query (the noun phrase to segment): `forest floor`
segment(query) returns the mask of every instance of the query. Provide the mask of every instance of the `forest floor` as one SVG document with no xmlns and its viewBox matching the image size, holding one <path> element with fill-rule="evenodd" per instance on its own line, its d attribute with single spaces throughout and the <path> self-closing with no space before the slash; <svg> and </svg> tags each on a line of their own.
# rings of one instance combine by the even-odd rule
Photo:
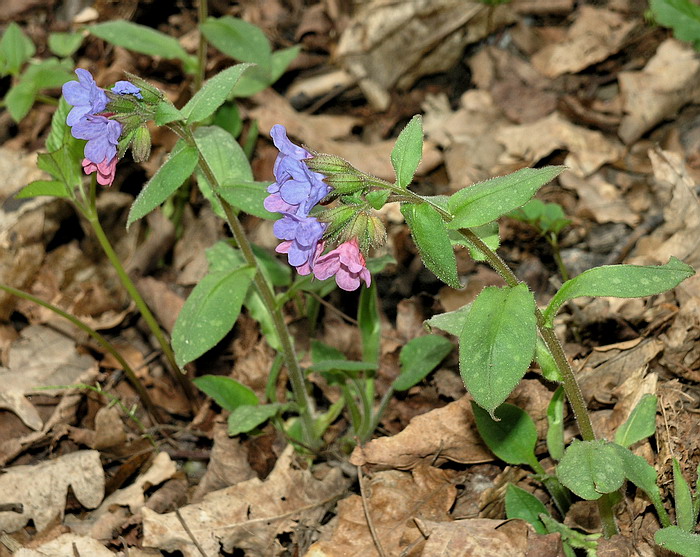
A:
<svg viewBox="0 0 700 557">
<path fill-rule="evenodd" d="M 351 453 L 341 441 L 349 425 L 344 415 L 326 433 L 327 446 L 308 467 L 271 424 L 252 435 L 227 436 L 227 413 L 197 389 L 187 393 L 165 372 L 161 356 L 92 235 L 63 200 L 42 198 L 20 203 L 13 194 L 40 175 L 35 154 L 43 150 L 54 106 L 38 103 L 19 124 L 0 111 L 0 202 L 0 281 L 54 303 L 104 333 L 132 365 L 167 422 L 153 424 L 114 358 L 55 314 L 28 301 L 0 293 L 0 464 L 20 489 L 24 512 L 0 511 L 0 557 L 24 547 L 17 555 L 158 555 L 345 556 L 563 556 L 560 535 L 539 536 L 522 521 L 505 521 L 504 490 L 509 481 L 535 494 L 552 510 L 548 496 L 527 468 L 511 467 L 496 459 L 479 438 L 458 367 L 457 349 L 419 385 L 392 398 L 373 440 Z M 263 0 L 233 3 L 210 0 L 210 16 L 238 16 L 260 27 L 277 49 L 301 44 L 301 52 L 275 86 L 239 102 L 246 138 L 260 128 L 251 161 L 256 181 L 271 180 L 276 151 L 268 135 L 273 124 L 284 124 L 291 139 L 316 151 L 338 154 L 365 172 L 391 180 L 390 151 L 399 132 L 415 113 L 423 115 L 426 144 L 414 187 L 423 195 L 448 194 L 479 181 L 530 166 L 565 164 L 569 169 L 537 194 L 542 201 L 560 204 L 571 223 L 558 236 L 564 264 L 572 276 L 603 263 L 663 264 L 673 255 L 698 269 L 700 228 L 700 56 L 668 30 L 645 22 L 645 3 L 628 0 L 518 0 L 493 8 L 471 0 L 436 0 L 429 2 Z M 696 275 L 669 293 L 643 299 L 578 299 L 566 306 L 555 325 L 578 377 L 599 435 L 609 439 L 644 393 L 658 395 L 657 433 L 633 448 L 658 470 L 662 493 L 671 511 L 674 457 L 693 486 L 700 460 L 700 280 Z M 176 228 L 160 211 L 125 230 L 128 207 L 177 139 L 166 129 L 155 131 L 150 162 L 121 161 L 114 186 L 99 192 L 98 205 L 105 230 L 165 331 L 170 331 L 189 291 L 208 269 L 204 250 L 228 234 L 205 200 L 193 194 Z M 382 310 L 381 358 L 376 380 L 379 398 L 399 373 L 398 349 L 425 333 L 424 320 L 470 303 L 485 286 L 504 284 L 497 274 L 458 249 L 458 269 L 465 288 L 450 289 L 424 268 L 400 212 L 383 210 L 389 241 L 379 252 L 396 260 L 375 276 Z M 191 2 L 99 1 L 85 11 L 72 2 L 5 0 L 0 8 L 0 22 L 17 21 L 45 56 L 48 32 L 78 28 L 75 23 L 126 19 L 164 31 L 193 54 L 198 44 L 197 9 Z M 178 107 L 189 99 L 191 82 L 178 62 L 137 54 L 88 35 L 75 56 L 76 67 L 89 68 L 100 86 L 118 81 L 126 70 L 158 85 Z M 244 312 L 230 336 L 188 368 L 190 377 L 210 374 L 234 377 L 262 396 L 275 355 L 261 335 L 258 324 Z M 503 217 L 499 252 L 545 305 L 562 281 L 551 246 L 529 224 Z M 313 336 L 358 361 L 357 294 L 334 291 L 323 304 L 315 331 L 291 306 L 286 309 L 301 352 Z M 631 485 L 617 513 L 622 535 L 598 542 L 599 556 L 664 555 L 653 539 L 660 524 L 649 501 Z M 554 387 L 534 368 L 509 399 L 534 417 L 541 438 L 537 448 L 546 467 L 546 410 Z M 565 522 L 585 534 L 601 531 L 594 502 L 575 503 Z M 254 243 L 271 250 L 277 245 L 270 224 L 252 216 L 243 221 Z M 338 390 L 311 374 L 319 407 L 339 399 Z M 207 76 L 232 64 L 231 59 L 209 47 Z M 100 388 L 35 391 L 37 387 L 78 383 Z M 567 437 L 577 435 L 572 416 L 567 417 Z"/>
</svg>

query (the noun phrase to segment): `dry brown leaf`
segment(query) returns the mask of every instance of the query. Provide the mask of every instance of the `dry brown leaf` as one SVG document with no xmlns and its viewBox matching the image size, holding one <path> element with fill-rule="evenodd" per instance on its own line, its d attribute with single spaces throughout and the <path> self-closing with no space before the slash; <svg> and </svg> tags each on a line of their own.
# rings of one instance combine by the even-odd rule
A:
<svg viewBox="0 0 700 557">
<path fill-rule="evenodd" d="M 700 84 L 700 59 L 697 52 L 691 46 L 669 38 L 659 46 L 656 53 L 649 61 L 643 70 L 630 72 L 619 72 L 618 77 L 625 112 L 618 133 L 625 143 L 632 143 L 665 118 L 672 116 L 684 105 L 698 98 L 698 88 Z"/>
<path fill-rule="evenodd" d="M 514 12 L 506 6 L 488 7 L 475 0 L 414 0 L 399 2 L 392 0 L 374 0 L 365 4 L 356 14 L 340 38 L 336 54 L 339 60 L 358 81 L 369 102 L 378 110 L 385 110 L 389 102 L 388 90 L 395 85 L 401 88 L 408 88 L 422 76 L 445 71 L 453 67 L 460 59 L 464 48 L 467 44 L 480 40 L 500 27 L 513 22 L 515 17 Z"/>
<path fill-rule="evenodd" d="M 501 157 L 500 162 L 507 165 L 518 164 L 529 167 L 557 149 L 564 149 L 570 152 L 563 163 L 577 176 L 585 177 L 593 173 L 604 164 L 619 159 L 624 151 L 620 144 L 608 139 L 602 133 L 571 124 L 557 112 L 534 123 L 517 126 L 508 126 L 500 128 L 496 133 L 496 139 L 505 146 L 506 152 Z"/>
<path fill-rule="evenodd" d="M 422 521 L 423 529 L 429 536 L 421 556 L 426 557 L 526 557 L 528 553 L 528 543 L 529 529 L 524 521 L 508 521 L 488 519 L 470 519 L 448 522 Z M 538 557 L 550 557 L 543 555 L 538 555 Z"/>
<path fill-rule="evenodd" d="M 95 430 L 68 427 L 70 438 L 77 443 L 89 446 L 90 448 L 101 450 L 123 445 L 127 440 L 126 432 L 119 411 L 116 407 L 109 406 L 100 408 L 95 416 Z"/>
<path fill-rule="evenodd" d="M 310 471 L 299 469 L 295 462 L 293 449 L 290 445 L 280 457 L 273 470 L 265 481 L 254 478 L 225 489 L 207 494 L 202 502 L 186 506 L 180 509 L 181 516 L 206 553 L 210 555 L 218 554 L 221 547 L 228 552 L 232 552 L 234 547 L 245 551 L 246 555 L 266 557 L 280 554 L 284 549 L 276 538 L 279 534 L 292 533 L 305 524 L 316 524 L 325 514 L 327 506 L 345 491 L 347 482 L 338 468 L 329 470 L 323 479 L 317 479 Z M 167 551 L 182 551 L 186 557 L 201 555 L 173 512 L 161 515 L 143 508 L 144 546 L 155 547 Z"/>
<path fill-rule="evenodd" d="M 581 215 L 583 210 L 598 223 L 613 222 L 621 222 L 633 226 L 639 223 L 640 216 L 631 210 L 621 192 L 615 185 L 607 182 L 600 172 L 586 178 L 581 178 L 572 173 L 563 173 L 560 178 L 562 186 L 575 191 L 579 198 L 579 203 L 577 211 Z"/>
<path fill-rule="evenodd" d="M 636 21 L 627 21 L 619 14 L 606 9 L 582 5 L 576 13 L 574 19 L 574 23 L 568 28 L 565 40 L 560 43 L 547 46 L 535 54 L 532 58 L 532 63 L 543 75 L 552 78 L 568 73 L 575 73 L 607 58 L 621 49 L 632 30 L 638 25 Z"/>
<path fill-rule="evenodd" d="M 376 473 L 371 480 L 364 480 L 367 505 L 375 531 L 387 555 L 400 555 L 401 551 L 417 540 L 422 540 L 422 535 L 413 522 L 414 519 L 441 521 L 449 520 L 449 510 L 455 499 L 456 489 L 452 480 L 453 473 L 424 465 L 409 473 L 393 470 Z M 339 502 L 334 527 L 328 537 L 312 545 L 307 553 L 306 557 L 353 557 L 357 556 L 372 557 L 378 554 L 368 527 L 361 496 L 353 495 Z"/>
<path fill-rule="evenodd" d="M 24 509 L 24 513 L 0 512 L 0 531 L 13 532 L 25 526 L 31 518 L 37 530 L 41 531 L 56 517 L 63 517 L 67 492 L 69 485 L 78 501 L 87 508 L 93 508 L 100 504 L 104 495 L 105 479 L 98 451 L 89 450 L 72 453 L 32 466 L 19 466 L 7 468 L 0 477 L 0 503 L 21 503 Z"/>
<path fill-rule="evenodd" d="M 248 451 L 240 442 L 239 438 L 232 438 L 227 434 L 227 424 L 216 424 L 214 431 L 214 442 L 206 472 L 199 483 L 192 497 L 195 502 L 201 500 L 205 494 L 254 478 L 255 474 L 248 461 Z"/>
<path fill-rule="evenodd" d="M 64 557 L 71 557 L 78 554 L 82 557 L 114 557 L 114 553 L 109 550 L 98 541 L 89 537 L 81 536 L 71 533 L 67 533 L 31 549 L 27 548 L 22 548 L 13 554 L 13 557 L 45 557 L 49 556 Z M 129 555 L 133 555 L 130 550 Z"/>
<path fill-rule="evenodd" d="M 43 423 L 36 409 L 24 396 L 39 387 L 70 385 L 85 381 L 96 372 L 96 363 L 92 357 L 76 352 L 75 342 L 61 333 L 39 325 L 33 325 L 22 330 L 19 339 L 13 343 L 9 350 L 9 368 L 0 368 L 0 384 L 4 387 L 0 391 L 0 408 L 11 410 L 30 428 L 37 430 L 42 429 Z M 54 394 L 57 392 L 48 390 L 46 394 Z"/>
<path fill-rule="evenodd" d="M 285 126 L 290 137 L 298 139 L 313 151 L 335 154 L 347 160 L 362 171 L 384 179 L 393 180 L 395 176 L 390 157 L 395 141 L 389 140 L 366 144 L 355 141 L 341 141 L 336 138 L 349 136 L 353 127 L 357 122 L 356 118 L 347 116 L 327 115 L 310 115 L 296 112 L 285 98 L 269 88 L 253 97 L 260 105 L 249 112 L 249 116 L 258 120 L 261 133 L 268 134 L 274 124 L 281 124 Z M 419 176 L 435 168 L 442 160 L 441 154 L 430 140 L 423 144 L 423 157 L 417 171 Z"/>
<path fill-rule="evenodd" d="M 65 522 L 73 532 L 99 539 L 111 539 L 114 528 L 124 522 L 129 515 L 138 513 L 144 506 L 146 502 L 145 492 L 172 478 L 177 472 L 176 466 L 167 453 L 161 452 L 155 456 L 150 467 L 138 476 L 134 483 L 109 495 L 100 506 L 85 517 L 80 519 L 68 515 Z"/>
</svg>

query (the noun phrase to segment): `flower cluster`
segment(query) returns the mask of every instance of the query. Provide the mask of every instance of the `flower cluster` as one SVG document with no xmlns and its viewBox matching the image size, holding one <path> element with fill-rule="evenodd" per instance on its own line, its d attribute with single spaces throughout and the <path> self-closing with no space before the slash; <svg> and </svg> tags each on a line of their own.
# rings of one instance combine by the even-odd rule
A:
<svg viewBox="0 0 700 557">
<path fill-rule="evenodd" d="M 275 162 L 273 170 L 276 180 L 267 190 L 270 194 L 263 203 L 267 211 L 282 213 L 282 218 L 275 222 L 273 229 L 275 236 L 282 241 L 275 250 L 279 253 L 286 253 L 290 264 L 302 275 L 312 274 L 322 281 L 334 275 L 339 288 L 350 291 L 359 288 L 362 279 L 368 287 L 371 282 L 371 276 L 365 265 L 365 261 L 355 238 L 345 242 L 323 255 L 325 247 L 323 237 L 328 225 L 310 214 L 313 208 L 332 190 L 323 180 L 323 175 L 309 169 L 305 161 L 313 156 L 305 149 L 295 145 L 287 138 L 286 129 L 281 125 L 275 125 L 270 132 L 275 145 L 280 152 Z"/>
<path fill-rule="evenodd" d="M 73 107 L 66 118 L 66 123 L 72 128 L 71 132 L 74 138 L 87 140 L 84 151 L 83 168 L 86 174 L 97 172 L 97 180 L 100 185 L 111 186 L 115 176 L 117 157 L 117 147 L 123 128 L 122 123 L 108 118 L 109 114 L 104 113 L 110 100 L 104 90 L 97 86 L 89 71 L 82 69 L 76 69 L 78 80 L 65 83 L 62 90 L 64 98 Z M 130 94 L 141 99 L 140 90 L 129 82 L 120 81 L 113 87 L 112 92 L 119 95 Z"/>
</svg>

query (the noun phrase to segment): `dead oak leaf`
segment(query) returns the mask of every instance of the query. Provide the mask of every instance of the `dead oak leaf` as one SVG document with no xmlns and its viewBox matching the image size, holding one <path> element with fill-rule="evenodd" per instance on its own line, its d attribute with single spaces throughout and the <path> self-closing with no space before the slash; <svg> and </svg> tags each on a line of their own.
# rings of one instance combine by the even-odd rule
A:
<svg viewBox="0 0 700 557">
<path fill-rule="evenodd" d="M 60 556 L 71 556 L 75 555 L 95 557 L 114 557 L 114 553 L 109 550 L 98 541 L 88 537 L 81 536 L 71 533 L 66 533 L 56 538 L 37 547 L 31 548 L 22 548 L 13 554 L 13 557 L 33 557 Z M 129 555 L 134 555 L 130 551 Z"/>
<path fill-rule="evenodd" d="M 184 521 L 205 552 L 210 555 L 218 554 L 221 548 L 230 553 L 236 548 L 243 550 L 250 556 L 268 557 L 280 554 L 284 549 L 276 538 L 281 534 L 294 532 L 305 525 L 318 523 L 325 513 L 327 506 L 339 497 L 347 489 L 347 483 L 339 469 L 330 469 L 322 479 L 318 479 L 308 470 L 303 470 L 295 466 L 293 448 L 289 446 L 280 457 L 271 473 L 265 481 L 254 478 L 225 489 L 206 494 L 202 502 L 182 507 L 179 512 Z M 199 556 L 200 554 L 174 513 L 160 515 L 144 507 L 143 511 L 144 546 L 157 548 L 167 551 L 180 551 L 186 556 Z"/>
<path fill-rule="evenodd" d="M 24 513 L 0 512 L 0 531 L 13 532 L 25 526 L 31 518 L 37 530 L 41 531 L 57 516 L 63 517 L 68 487 L 70 486 L 77 500 L 86 507 L 93 508 L 100 504 L 104 495 L 105 481 L 100 459 L 99 452 L 93 450 L 76 452 L 33 466 L 19 466 L 8 468 L 0 478 L 0 503 L 19 503 L 23 505 Z"/>
</svg>

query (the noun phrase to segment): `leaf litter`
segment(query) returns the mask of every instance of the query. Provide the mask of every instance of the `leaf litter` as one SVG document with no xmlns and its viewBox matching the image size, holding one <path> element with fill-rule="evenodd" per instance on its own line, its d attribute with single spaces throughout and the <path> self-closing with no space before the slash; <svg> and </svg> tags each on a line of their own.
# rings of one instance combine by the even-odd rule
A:
<svg viewBox="0 0 700 557">
<path fill-rule="evenodd" d="M 533 492 L 535 483 L 499 463 L 480 441 L 453 361 L 447 359 L 433 378 L 394 399 L 376 438 L 348 455 L 333 454 L 306 468 L 273 430 L 232 439 L 225 434 L 225 415 L 212 403 L 182 400 L 136 325 L 123 293 L 109 281 L 109 272 L 82 257 L 96 246 L 79 232 L 63 204 L 41 200 L 18 204 L 10 196 L 38 173 L 33 160 L 40 120 L 20 124 L 9 145 L 0 149 L 0 168 L 12 169 L 0 192 L 0 280 L 34 292 L 116 334 L 160 407 L 171 413 L 171 430 L 149 428 L 160 448 L 152 448 L 134 418 L 153 426 L 132 404 L 137 400 L 114 361 L 44 311 L 2 293 L 0 460 L 5 467 L 1 503 L 23 503 L 24 514 L 0 512 L 3 534 L 0 552 L 22 546 L 15 555 L 154 555 L 166 550 L 201 556 L 194 539 L 211 555 L 238 549 L 248 555 L 375 555 L 378 542 L 389 555 L 561 555 L 559 535 L 539 536 L 519 521 L 503 522 L 501 482 L 513 481 Z M 671 254 L 697 267 L 700 212 L 695 185 L 700 177 L 697 133 L 700 68 L 697 53 L 661 29 L 645 28 L 640 8 L 632 1 L 590 2 L 516 0 L 493 9 L 478 2 L 372 2 L 350 12 L 334 1 L 316 5 L 314 19 L 276 0 L 267 1 L 264 8 L 243 2 L 236 13 L 260 24 L 276 40 L 295 35 L 307 49 L 280 89 L 263 91 L 243 107 L 244 116 L 257 119 L 263 135 L 277 122 L 310 148 L 338 154 L 379 177 L 392 178 L 389 156 L 395 132 L 415 112 L 423 110 L 427 137 L 418 183 L 428 193 L 445 193 L 526 166 L 563 163 L 571 170 L 541 192 L 542 200 L 562 203 L 573 225 L 561 237 L 562 247 L 588 256 L 613 257 L 621 245 L 625 263 L 665 263 Z M 564 349 L 580 370 L 584 395 L 591 401 L 596 427 L 608 437 L 645 393 L 660 396 L 656 444 L 644 441 L 633 448 L 669 479 L 673 455 L 690 474 L 697 465 L 697 385 L 700 381 L 700 279 L 695 276 L 670 293 L 647 300 L 574 301 L 555 326 L 574 330 Z M 421 320 L 469 301 L 483 286 L 497 282 L 481 264 L 459 262 L 470 281 L 462 292 L 443 287 L 419 266 L 399 214 L 391 217 L 388 236 L 396 264 L 379 279 L 412 302 L 384 306 L 382 358 L 378 374 L 388 384 L 395 376 L 400 343 L 423 333 Z M 133 261 L 140 284 L 165 327 L 172 323 L 185 292 L 207 270 L 203 251 L 223 234 L 204 206 L 183 219 L 186 235 L 174 242 L 172 268 Z M 249 321 L 196 369 L 236 377 L 262 394 L 272 355 Z M 114 191 L 101 196 L 110 237 L 119 238 L 120 254 L 131 259 L 141 250 L 158 255 L 172 249 L 168 231 L 151 222 L 153 234 L 147 246 L 140 225 L 123 235 L 123 211 L 131 196 Z M 504 252 L 516 263 L 538 261 L 538 301 L 552 295 L 549 280 L 557 273 L 541 241 L 516 222 L 503 219 Z M 650 552 L 655 520 L 643 495 L 628 493 L 627 515 L 619 521 L 629 541 L 601 543 L 599 551 Z M 529 410 L 543 441 L 550 388 L 531 374 L 511 401 Z M 175 99 L 185 90 L 160 74 L 165 66 L 115 50 L 115 64 L 155 80 Z M 351 327 L 338 327 L 339 314 L 329 309 L 322 318 L 326 340 L 355 358 L 358 344 Z M 271 177 L 270 143 L 260 138 L 253 163 L 257 180 Z M 88 391 L 35 391 L 36 387 L 73 383 L 96 384 L 121 401 Z M 163 24 L 176 35 L 194 31 L 195 14 L 186 11 Z M 460 498 L 478 484 L 486 506 L 470 506 L 470 519 L 459 516 Z M 89 17 L 107 20 L 124 16 L 105 4 Z M 14 12 L 22 25 L 35 25 L 35 13 L 18 6 Z M 582 528 L 591 509 L 581 504 L 575 520 Z M 107 65 L 88 49 L 81 63 Z M 343 433 L 343 419 L 328 432 L 331 443 Z M 332 401 L 336 394 L 319 380 L 319 390 Z M 266 246 L 263 226 L 251 232 Z M 161 133 L 154 149 L 171 146 Z"/>
</svg>

